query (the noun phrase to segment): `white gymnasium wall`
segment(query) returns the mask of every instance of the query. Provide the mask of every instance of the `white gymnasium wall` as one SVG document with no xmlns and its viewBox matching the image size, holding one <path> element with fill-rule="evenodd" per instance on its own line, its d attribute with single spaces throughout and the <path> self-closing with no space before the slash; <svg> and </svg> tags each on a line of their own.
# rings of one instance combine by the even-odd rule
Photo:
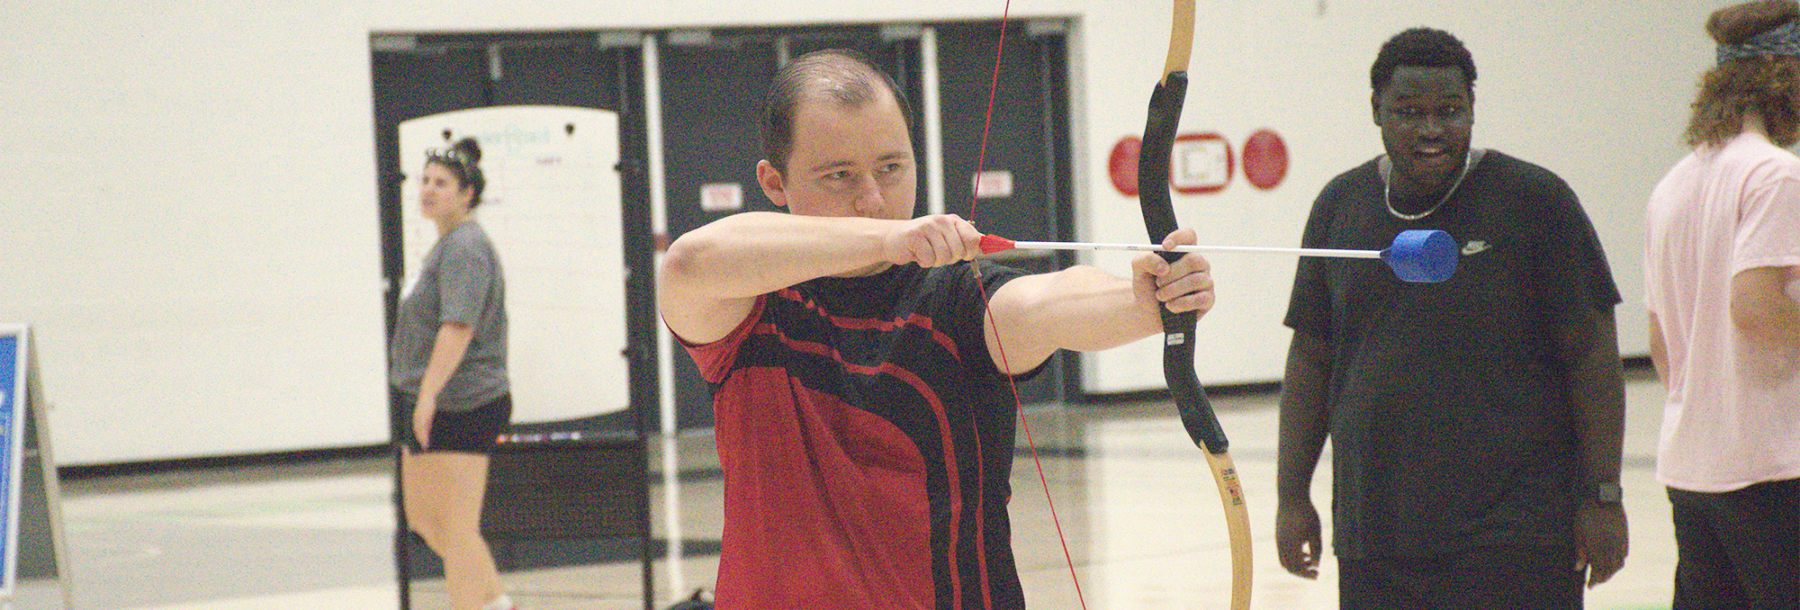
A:
<svg viewBox="0 0 1800 610">
<path fill-rule="evenodd" d="M 1442 2 L 1247 2 L 1211 3 L 1219 19 L 1203 19 L 1183 131 L 1217 131 L 1240 146 L 1247 135 L 1267 126 L 1285 137 L 1292 163 L 1286 181 L 1274 191 L 1257 191 L 1240 178 L 1219 195 L 1176 197 L 1183 224 L 1198 227 L 1203 242 L 1245 245 L 1296 245 L 1313 198 L 1325 181 L 1381 152 L 1380 136 L 1370 117 L 1368 70 L 1382 41 L 1409 26 L 1428 25 L 1455 32 L 1471 49 L 1478 67 L 1474 145 L 1505 151 L 1549 168 L 1571 183 L 1597 226 L 1625 303 L 1617 309 L 1622 351 L 1629 356 L 1649 353 L 1641 295 L 1642 204 L 1661 173 L 1686 151 L 1679 141 L 1696 78 L 1710 63 L 1711 45 L 1699 28 L 1707 14 L 1728 2 Z M 1295 260 L 1220 254 L 1212 256 L 1219 282 L 1219 305 L 1201 323 L 1199 344 L 1219 350 L 1199 363 L 1200 375 L 1208 384 L 1278 380 L 1290 335 L 1281 325 Z M 1139 114 L 1089 112 L 1086 229 L 1097 239 L 1142 238 L 1136 215 L 1102 215 L 1095 212 L 1131 203 L 1114 195 L 1103 174 L 1109 142 L 1141 128 Z M 1158 357 L 1159 345 L 1143 342 L 1089 358 L 1085 386 L 1092 391 L 1121 391 L 1160 384 L 1161 372 L 1140 364 Z M 1095 91 L 1122 91 L 1125 97 L 1143 98 L 1142 74 L 1088 70 L 1089 104 L 1108 98 Z"/>
<path fill-rule="evenodd" d="M 147 2 L 9 2 L 0 28 L 0 171 L 8 191 L 0 199 L 0 319 L 36 325 L 58 462 L 86 464 L 366 444 L 386 439 L 383 336 L 366 12 L 353 2 L 338 6 L 307 1 L 154 0 Z"/>
<path fill-rule="evenodd" d="M 60 463 L 90 464 L 370 444 L 386 439 L 378 225 L 373 153 L 368 36 L 376 32 L 474 32 L 935 21 L 996 18 L 1001 2 L 918 0 L 907 3 L 569 0 L 153 1 L 138 3 L 73 0 L 10 4 L 0 33 L 0 172 L 8 186 L 0 212 L 0 322 L 30 322 L 38 329 Z M 1677 141 L 1693 81 L 1710 55 L 1698 25 L 1722 0 L 1559 2 L 1280 0 L 1201 0 L 1200 32 L 1184 131 L 1217 131 L 1239 146 L 1248 133 L 1267 126 L 1285 137 L 1293 165 L 1280 189 L 1258 192 L 1239 179 L 1220 195 L 1177 198 L 1183 219 L 1211 243 L 1293 244 L 1315 192 L 1327 179 L 1380 151 L 1367 111 L 1367 67 L 1381 41 L 1401 28 L 1425 23 L 1449 29 L 1467 40 L 1481 69 L 1475 142 L 1539 162 L 1570 180 L 1600 227 L 1627 302 L 1620 310 L 1624 352 L 1645 353 L 1638 275 L 1641 200 L 1664 168 L 1682 153 Z M 1104 177 L 1106 154 L 1116 139 L 1141 131 L 1145 97 L 1164 53 L 1167 9 L 1163 2 L 1017 0 L 1013 14 L 1071 19 L 1079 234 L 1090 239 L 1140 239 L 1136 203 L 1114 193 Z M 1202 340 L 1225 351 L 1200 363 L 1209 384 L 1277 380 L 1288 334 L 1280 325 L 1292 260 L 1219 256 L 1221 304 L 1203 323 Z M 1140 364 L 1158 351 L 1148 342 L 1089 359 L 1086 386 L 1097 393 L 1160 387 L 1160 372 Z M 1094 262 L 1121 271 L 1126 259 L 1101 256 Z"/>
</svg>

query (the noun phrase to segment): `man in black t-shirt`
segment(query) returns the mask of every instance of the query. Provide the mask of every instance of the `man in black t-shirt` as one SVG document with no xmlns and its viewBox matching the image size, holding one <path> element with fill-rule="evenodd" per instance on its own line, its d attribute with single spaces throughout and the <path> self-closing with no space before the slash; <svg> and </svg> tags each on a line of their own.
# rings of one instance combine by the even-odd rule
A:
<svg viewBox="0 0 1800 610">
<path fill-rule="evenodd" d="M 1327 436 L 1333 441 L 1333 543 L 1339 562 L 1342 609 L 1580 608 L 1582 582 L 1602 583 L 1623 565 L 1627 529 L 1618 491 L 1624 399 L 1612 309 L 1620 300 L 1595 233 L 1571 189 L 1553 173 L 1502 153 L 1470 148 L 1476 69 L 1461 41 L 1442 31 L 1415 28 L 1384 44 L 1371 73 L 1373 114 L 1387 153 L 1337 177 L 1322 190 L 1309 217 L 1302 245 L 1314 248 L 1381 249 L 1402 229 L 1446 230 L 1464 245 L 1456 276 L 1441 284 L 1404 284 L 1381 266 L 1339 259 L 1302 259 L 1285 323 L 1294 329 L 1281 401 L 1277 550 L 1284 567 L 1299 576 L 1316 577 L 1323 541 L 1309 486 Z"/>
</svg>

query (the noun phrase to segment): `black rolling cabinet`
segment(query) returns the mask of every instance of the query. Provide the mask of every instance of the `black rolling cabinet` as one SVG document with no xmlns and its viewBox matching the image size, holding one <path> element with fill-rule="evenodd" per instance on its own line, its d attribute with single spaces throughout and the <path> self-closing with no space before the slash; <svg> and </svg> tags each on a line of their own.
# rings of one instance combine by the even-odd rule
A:
<svg viewBox="0 0 1800 610">
<path fill-rule="evenodd" d="M 643 443 L 633 436 L 621 435 L 613 438 L 591 436 L 578 440 L 528 440 L 500 443 L 492 457 L 482 519 L 482 531 L 491 543 L 528 540 L 640 538 L 646 533 L 648 497 L 645 475 L 647 457 Z"/>
</svg>

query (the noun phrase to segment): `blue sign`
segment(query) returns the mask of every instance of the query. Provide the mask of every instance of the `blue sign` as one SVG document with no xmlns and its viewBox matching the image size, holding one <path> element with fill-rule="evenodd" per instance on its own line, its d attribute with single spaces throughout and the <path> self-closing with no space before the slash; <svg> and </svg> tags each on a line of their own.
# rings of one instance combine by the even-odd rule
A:
<svg viewBox="0 0 1800 610">
<path fill-rule="evenodd" d="M 4 546 L 4 553 L 0 553 L 0 590 L 9 594 L 13 589 L 16 573 L 17 539 L 16 528 L 19 497 L 17 491 L 18 457 L 16 453 L 15 420 L 22 423 L 22 397 L 25 381 L 23 367 L 18 366 L 20 359 L 19 334 L 0 335 L 0 502 L 4 502 L 4 509 L 0 511 L 0 544 Z"/>
</svg>

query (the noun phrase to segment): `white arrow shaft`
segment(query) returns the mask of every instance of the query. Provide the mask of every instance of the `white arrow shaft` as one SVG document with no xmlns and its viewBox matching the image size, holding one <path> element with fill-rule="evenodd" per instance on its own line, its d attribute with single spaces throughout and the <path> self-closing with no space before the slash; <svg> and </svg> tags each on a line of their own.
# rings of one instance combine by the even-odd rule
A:
<svg viewBox="0 0 1800 610">
<path fill-rule="evenodd" d="M 1173 251 L 1188 252 L 1245 252 L 1286 254 L 1304 256 L 1344 258 L 1381 258 L 1382 251 L 1366 250 L 1231 246 L 1187 245 L 1175 247 Z M 1033 250 L 1090 250 L 1167 251 L 1162 246 L 1155 244 L 1118 243 L 1052 242 L 1018 241 L 1013 243 L 1014 249 Z"/>
</svg>

